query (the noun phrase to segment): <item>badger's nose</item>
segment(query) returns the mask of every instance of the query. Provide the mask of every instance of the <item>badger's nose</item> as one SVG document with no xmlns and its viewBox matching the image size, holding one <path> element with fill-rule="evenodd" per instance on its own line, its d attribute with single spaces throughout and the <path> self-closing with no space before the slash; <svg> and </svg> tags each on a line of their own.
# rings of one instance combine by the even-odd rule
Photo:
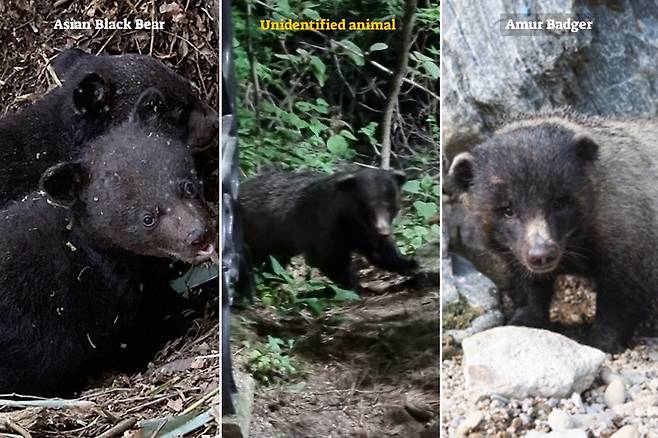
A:
<svg viewBox="0 0 658 438">
<path fill-rule="evenodd" d="M 551 242 L 546 242 L 534 245 L 528 250 L 527 259 L 531 268 L 538 270 L 549 270 L 554 268 L 554 266 L 558 259 L 559 253 L 557 245 Z"/>
</svg>

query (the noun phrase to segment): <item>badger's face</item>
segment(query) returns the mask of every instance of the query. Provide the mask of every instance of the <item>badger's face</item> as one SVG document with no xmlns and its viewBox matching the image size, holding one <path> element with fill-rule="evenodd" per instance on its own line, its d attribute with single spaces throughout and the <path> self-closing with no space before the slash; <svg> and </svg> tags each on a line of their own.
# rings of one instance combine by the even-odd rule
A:
<svg viewBox="0 0 658 438">
<path fill-rule="evenodd" d="M 596 159 L 598 147 L 591 139 L 556 126 L 547 124 L 531 128 L 523 128 L 497 135 L 475 148 L 472 154 L 464 153 L 455 157 L 448 176 L 453 179 L 455 186 L 467 191 L 468 206 L 480 221 L 484 232 L 493 248 L 505 254 L 513 256 L 530 274 L 545 274 L 555 271 L 563 260 L 570 259 L 576 262 L 584 256 L 579 244 L 588 215 L 592 213 L 593 205 L 591 189 L 586 173 L 587 164 Z"/>
</svg>

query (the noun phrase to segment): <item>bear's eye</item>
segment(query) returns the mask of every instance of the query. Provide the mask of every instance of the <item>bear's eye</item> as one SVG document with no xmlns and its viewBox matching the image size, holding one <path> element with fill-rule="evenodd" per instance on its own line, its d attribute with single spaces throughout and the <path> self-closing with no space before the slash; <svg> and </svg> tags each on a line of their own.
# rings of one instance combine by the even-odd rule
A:
<svg viewBox="0 0 658 438">
<path fill-rule="evenodd" d="M 510 218 L 514 217 L 514 210 L 511 203 L 502 206 L 498 208 L 498 212 L 505 217 Z"/>
<path fill-rule="evenodd" d="M 557 198 L 553 200 L 552 204 L 552 208 L 557 211 L 562 210 L 569 204 L 570 200 L 570 199 L 568 195 L 564 195 Z"/>
<path fill-rule="evenodd" d="M 181 183 L 181 190 L 183 194 L 187 197 L 193 198 L 195 197 L 197 192 L 196 189 L 195 185 L 190 181 L 185 181 Z"/>
<path fill-rule="evenodd" d="M 143 216 L 142 220 L 143 224 L 146 228 L 151 228 L 155 226 L 157 222 L 157 218 L 153 215 L 149 213 L 147 213 Z"/>
</svg>

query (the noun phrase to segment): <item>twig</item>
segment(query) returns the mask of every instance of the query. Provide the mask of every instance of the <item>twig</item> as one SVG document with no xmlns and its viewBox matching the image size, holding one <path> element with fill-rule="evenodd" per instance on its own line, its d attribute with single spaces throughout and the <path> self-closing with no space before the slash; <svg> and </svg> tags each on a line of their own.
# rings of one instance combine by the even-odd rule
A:
<svg viewBox="0 0 658 438">
<path fill-rule="evenodd" d="M 155 28 L 153 25 L 151 29 L 150 41 L 149 52 L 149 56 L 152 56 L 153 52 L 154 42 L 154 32 Z M 155 4 L 155 0 L 152 0 L 152 4 L 151 19 L 152 22 L 155 22 L 155 10 L 156 6 Z"/>
<path fill-rule="evenodd" d="M 121 436 L 124 432 L 130 429 L 137 423 L 137 419 L 133 418 L 125 419 L 121 421 L 96 438 L 109 438 Z"/>
<path fill-rule="evenodd" d="M 25 429 L 19 425 L 9 418 L 8 417 L 5 421 L 6 426 L 21 435 L 22 437 L 27 438 L 32 438 L 32 435 Z"/>
<path fill-rule="evenodd" d="M 201 405 L 210 398 L 219 393 L 220 387 L 218 387 L 208 393 L 200 399 L 191 405 L 180 414 L 180 415 L 184 415 L 192 411 L 197 407 Z"/>
<path fill-rule="evenodd" d="M 111 35 L 104 43 L 101 47 L 96 54 L 97 55 L 101 54 L 103 51 L 114 37 L 117 34 L 118 30 L 115 30 Z"/>
</svg>

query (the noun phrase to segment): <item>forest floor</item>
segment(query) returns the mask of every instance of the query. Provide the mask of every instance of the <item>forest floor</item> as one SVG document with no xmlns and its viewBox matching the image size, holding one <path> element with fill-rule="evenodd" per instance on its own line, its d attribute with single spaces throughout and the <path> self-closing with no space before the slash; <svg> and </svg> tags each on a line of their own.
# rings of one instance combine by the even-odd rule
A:
<svg viewBox="0 0 658 438">
<path fill-rule="evenodd" d="M 197 319 L 186 336 L 169 342 L 144 371 L 133 373 L 108 373 L 105 377 L 94 382 L 73 400 L 28 398 L 27 404 L 36 404 L 17 409 L 9 407 L 6 401 L 0 411 L 0 436 L 22 437 L 97 437 L 105 433 L 112 433 L 104 436 L 119 436 L 135 438 L 160 436 L 181 427 L 191 429 L 193 421 L 198 421 L 198 427 L 186 437 L 217 437 L 219 420 L 219 325 L 215 316 L 207 316 Z"/>
<path fill-rule="evenodd" d="M 239 368 L 244 369 L 249 349 L 237 347 L 245 340 L 252 340 L 269 335 L 286 339 L 293 338 L 297 340 L 290 356 L 300 372 L 290 380 L 270 385 L 257 385 L 250 431 L 250 436 L 262 438 L 305 437 L 429 437 L 438 434 L 439 330 L 439 312 L 438 288 L 415 289 L 410 281 L 395 275 L 368 270 L 360 273 L 365 290 L 361 299 L 330 310 L 322 319 L 316 319 L 302 314 L 282 316 L 257 304 L 234 316 L 234 346 Z"/>
</svg>

